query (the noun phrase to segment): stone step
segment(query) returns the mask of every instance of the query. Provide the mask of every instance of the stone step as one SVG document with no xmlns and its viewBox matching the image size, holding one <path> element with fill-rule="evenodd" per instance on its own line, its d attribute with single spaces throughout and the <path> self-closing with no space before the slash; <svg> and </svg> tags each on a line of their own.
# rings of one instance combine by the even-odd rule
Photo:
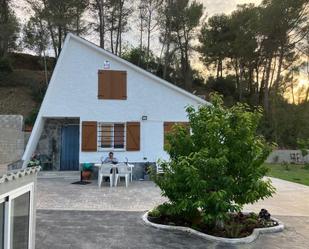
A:
<svg viewBox="0 0 309 249">
<path fill-rule="evenodd" d="M 37 178 L 42 179 L 58 178 L 69 179 L 79 179 L 80 177 L 80 171 L 40 171 Z"/>
</svg>

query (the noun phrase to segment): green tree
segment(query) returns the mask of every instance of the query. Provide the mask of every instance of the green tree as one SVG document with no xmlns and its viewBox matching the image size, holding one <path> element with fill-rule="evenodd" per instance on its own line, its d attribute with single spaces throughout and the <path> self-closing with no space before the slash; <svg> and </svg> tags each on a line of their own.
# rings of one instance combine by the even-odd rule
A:
<svg viewBox="0 0 309 249">
<path fill-rule="evenodd" d="M 11 6 L 11 0 L 0 0 L 0 57 L 2 57 L 6 56 L 9 51 L 16 48 L 16 41 L 18 37 L 19 29 L 19 23 L 13 10 Z"/>
<path fill-rule="evenodd" d="M 159 22 L 161 31 L 161 35 L 160 40 L 163 44 L 164 58 L 163 67 L 164 65 L 163 74 L 164 79 L 168 79 L 167 70 L 171 65 L 172 58 L 176 59 L 174 68 L 179 67 L 179 72 L 181 84 L 185 89 L 191 90 L 192 86 L 192 70 L 190 60 L 190 54 L 193 49 L 192 42 L 196 37 L 196 30 L 200 22 L 200 20 L 203 14 L 203 5 L 194 1 L 190 2 L 189 0 L 166 0 L 161 6 L 161 21 Z"/>
<path fill-rule="evenodd" d="M 152 73 L 157 74 L 158 64 L 158 58 L 154 56 L 153 52 L 151 51 L 147 52 L 147 48 L 143 48 L 142 51 L 138 46 L 137 48 L 133 48 L 126 51 L 122 54 L 122 58 Z"/>
<path fill-rule="evenodd" d="M 198 49 L 202 56 L 202 59 L 206 66 L 214 65 L 216 68 L 216 78 L 223 77 L 223 62 L 228 56 L 230 49 L 229 42 L 231 39 L 231 33 L 229 21 L 229 17 L 224 14 L 219 15 L 215 15 L 209 18 L 207 22 L 203 24 L 200 35 L 199 36 L 199 40 L 201 44 Z"/>
<path fill-rule="evenodd" d="M 84 34 L 86 30 L 86 25 L 83 16 L 89 3 L 88 0 L 69 0 L 65 1 L 59 0 L 27 0 L 31 7 L 34 13 L 33 19 L 27 24 L 26 28 L 28 33 L 32 34 L 36 33 L 37 38 L 41 39 L 41 34 L 45 33 L 46 30 L 48 30 L 48 37 L 54 51 L 55 56 L 58 57 L 61 51 L 66 34 L 70 32 L 80 35 Z M 36 30 L 40 27 L 40 31 Z M 31 27 L 34 30 L 30 30 Z"/>
<path fill-rule="evenodd" d="M 190 123 L 191 134 L 185 128 L 178 126 L 174 127 L 173 131 L 169 136 L 169 146 L 168 151 L 172 160 L 161 163 L 165 174 L 154 176 L 155 182 L 162 189 L 162 194 L 169 199 L 168 212 L 173 215 L 177 215 L 193 223 L 200 218 L 205 222 L 211 225 L 221 224 L 227 217 L 229 212 L 236 212 L 241 210 L 244 205 L 269 197 L 275 192 L 269 180 L 263 179 L 267 170 L 262 166 L 271 150 L 271 146 L 267 144 L 263 138 L 257 135 L 256 131 L 259 121 L 262 116 L 261 110 L 250 111 L 249 106 L 242 104 L 237 104 L 230 108 L 224 108 L 221 96 L 213 95 L 211 100 L 213 105 L 205 105 L 198 108 L 188 107 L 187 110 Z"/>
</svg>

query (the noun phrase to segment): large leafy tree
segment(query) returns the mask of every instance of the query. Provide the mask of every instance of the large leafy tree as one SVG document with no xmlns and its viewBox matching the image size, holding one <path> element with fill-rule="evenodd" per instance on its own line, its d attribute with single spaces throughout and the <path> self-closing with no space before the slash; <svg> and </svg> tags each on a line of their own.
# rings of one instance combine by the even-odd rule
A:
<svg viewBox="0 0 309 249">
<path fill-rule="evenodd" d="M 230 21 L 228 16 L 224 14 L 219 15 L 215 15 L 209 18 L 208 22 L 203 24 L 199 38 L 201 45 L 199 48 L 199 50 L 203 56 L 202 59 L 207 67 L 213 65 L 216 67 L 216 74 L 217 80 L 220 76 L 222 79 L 224 70 L 223 63 L 224 59 L 226 58 L 230 50 L 230 46 L 228 46 L 228 43 L 231 39 L 232 34 L 230 28 L 229 21 Z"/>
<path fill-rule="evenodd" d="M 237 104 L 230 108 L 224 108 L 221 97 L 215 95 L 211 98 L 213 105 L 205 105 L 195 109 L 190 106 L 187 110 L 190 123 L 191 133 L 186 129 L 180 126 L 174 127 L 173 131 L 169 136 L 169 144 L 167 148 L 171 157 L 170 161 L 162 163 L 164 174 L 155 177 L 155 181 L 161 189 L 164 196 L 169 199 L 168 213 L 175 215 L 179 215 L 186 220 L 193 223 L 200 218 L 209 224 L 214 225 L 218 224 L 226 219 L 229 212 L 240 211 L 245 203 L 253 203 L 261 199 L 269 197 L 275 192 L 269 180 L 262 179 L 267 174 L 263 164 L 272 149 L 256 132 L 259 121 L 262 115 L 260 110 L 251 111 L 247 105 Z"/>
<path fill-rule="evenodd" d="M 176 58 L 175 67 L 180 67 L 179 70 L 181 85 L 190 91 L 192 87 L 192 70 L 190 60 L 191 53 L 193 49 L 192 42 L 196 36 L 196 30 L 200 22 L 200 20 L 203 14 L 203 5 L 196 1 L 182 0 L 165 0 L 161 7 L 163 9 L 160 11 L 161 15 L 161 19 L 160 23 L 161 33 L 160 41 L 163 43 L 164 59 L 163 66 L 164 64 L 163 75 L 164 78 L 168 78 L 167 70 L 171 65 L 172 58 Z"/>
</svg>

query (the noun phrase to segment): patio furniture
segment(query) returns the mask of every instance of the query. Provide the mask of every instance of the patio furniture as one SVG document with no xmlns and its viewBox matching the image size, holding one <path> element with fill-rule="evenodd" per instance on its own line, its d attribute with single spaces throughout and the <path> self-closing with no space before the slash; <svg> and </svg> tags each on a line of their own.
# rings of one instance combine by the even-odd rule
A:
<svg viewBox="0 0 309 249">
<path fill-rule="evenodd" d="M 109 177 L 110 183 L 110 187 L 114 186 L 113 185 L 113 177 L 114 179 L 113 174 L 114 176 L 113 171 L 113 165 L 111 164 L 102 164 L 100 168 L 99 167 L 98 176 L 98 185 L 100 188 L 103 180 L 103 177 Z"/>
<path fill-rule="evenodd" d="M 116 171 L 115 180 L 115 186 L 117 186 L 118 180 L 119 178 L 119 181 L 121 177 L 124 177 L 125 179 L 125 183 L 126 187 L 128 187 L 129 179 L 131 173 L 131 169 L 133 168 L 127 166 L 126 164 L 122 164 L 117 167 L 118 169 L 118 174 Z"/>
<path fill-rule="evenodd" d="M 132 164 L 127 163 L 125 164 L 129 167 L 130 171 L 130 180 L 132 183 L 133 179 L 133 171 L 134 165 Z"/>
<path fill-rule="evenodd" d="M 164 172 L 162 167 L 157 163 L 156 166 L 156 173 L 159 174 L 163 174 Z"/>
</svg>

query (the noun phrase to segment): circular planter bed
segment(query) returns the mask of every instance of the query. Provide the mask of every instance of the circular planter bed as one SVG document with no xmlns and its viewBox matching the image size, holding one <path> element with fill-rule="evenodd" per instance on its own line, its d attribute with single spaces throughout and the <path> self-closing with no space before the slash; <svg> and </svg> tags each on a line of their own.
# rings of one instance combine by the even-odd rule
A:
<svg viewBox="0 0 309 249">
<path fill-rule="evenodd" d="M 212 231 L 211 233 L 215 233 L 217 235 L 209 234 L 205 233 L 202 228 L 197 228 L 198 230 L 192 228 L 188 226 L 182 226 L 181 222 L 169 222 L 165 220 L 160 217 L 152 217 L 148 216 L 148 212 L 146 212 L 142 218 L 145 223 L 150 226 L 161 229 L 168 230 L 181 231 L 189 233 L 210 241 L 226 243 L 231 244 L 239 244 L 250 243 L 258 238 L 259 234 L 272 233 L 283 231 L 284 227 L 283 223 L 277 219 L 273 218 L 270 219 L 267 227 L 263 227 L 259 226 L 255 228 L 251 229 L 250 234 L 242 233 L 245 234 L 246 236 L 238 238 L 226 238 L 221 236 L 220 232 L 216 231 L 216 232 Z M 244 216 L 249 216 L 249 213 L 243 213 Z M 273 226 L 269 226 L 270 223 Z M 233 229 L 235 228 L 230 228 Z"/>
</svg>

